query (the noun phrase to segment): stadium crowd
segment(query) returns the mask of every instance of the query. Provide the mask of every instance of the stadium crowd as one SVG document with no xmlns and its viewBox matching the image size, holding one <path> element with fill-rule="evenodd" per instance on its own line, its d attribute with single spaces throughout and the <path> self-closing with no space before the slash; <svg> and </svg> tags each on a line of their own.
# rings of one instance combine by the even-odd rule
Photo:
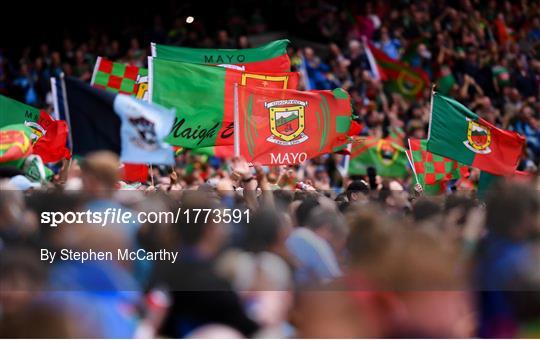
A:
<svg viewBox="0 0 540 340">
<path fill-rule="evenodd" d="M 395 93 L 387 93 L 371 71 L 364 47 L 366 39 L 389 55 L 426 71 L 441 93 L 454 97 L 497 126 L 518 132 L 527 138 L 527 149 L 518 168 L 537 176 L 528 184 L 500 180 L 481 201 L 472 188 L 478 179 L 478 172 L 470 171 L 469 186 L 452 186 L 444 196 L 426 197 L 408 180 L 381 178 L 375 174 L 349 178 L 340 166 L 342 155 L 324 155 L 297 167 L 251 167 L 241 158 L 223 160 L 187 152 L 178 155 L 175 168 L 153 167 L 147 182 L 136 186 L 120 181 L 118 157 L 107 152 L 96 152 L 83 159 L 58 164 L 51 185 L 39 189 L 24 179 L 3 179 L 0 200 L 0 337 L 335 337 L 540 337 L 540 204 L 537 172 L 540 159 L 540 50 L 540 4 L 536 1 L 398 1 L 343 2 L 295 0 L 284 17 L 295 23 L 288 33 L 314 43 L 293 44 L 289 52 L 294 69 L 302 71 L 302 88 L 319 89 L 345 88 L 351 95 L 357 118 L 363 125 L 362 135 L 426 138 L 430 91 L 411 103 Z M 49 78 L 63 72 L 89 81 L 97 55 L 144 67 L 150 41 L 196 47 L 249 48 L 250 37 L 280 28 L 262 7 L 247 13 L 231 10 L 223 29 L 208 32 L 201 17 L 188 25 L 183 11 L 155 16 L 148 30 L 128 26 L 120 33 L 92 31 L 82 41 L 66 36 L 58 47 L 44 43 L 0 56 L 0 92 L 34 106 L 51 108 Z M 143 224 L 117 223 L 106 226 L 64 224 L 54 228 L 39 221 L 42 211 L 103 211 L 110 207 L 140 211 L 174 211 L 178 208 L 247 208 L 252 214 L 249 223 L 180 222 Z M 176 263 L 137 261 L 56 262 L 49 264 L 39 260 L 41 249 L 111 250 L 115 249 L 178 250 L 181 256 Z M 14 169 L 0 168 L 1 177 L 14 177 Z"/>
</svg>

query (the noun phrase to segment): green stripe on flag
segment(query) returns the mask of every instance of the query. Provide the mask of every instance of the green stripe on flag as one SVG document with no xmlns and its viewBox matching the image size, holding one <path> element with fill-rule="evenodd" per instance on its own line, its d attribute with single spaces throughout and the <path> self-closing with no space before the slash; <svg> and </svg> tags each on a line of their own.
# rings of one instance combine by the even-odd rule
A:
<svg viewBox="0 0 540 340">
<path fill-rule="evenodd" d="M 433 96 L 432 110 L 431 114 L 429 135 L 427 145 L 427 149 L 434 154 L 452 155 L 452 159 L 471 166 L 476 154 L 468 149 L 464 144 L 467 140 L 468 125 L 469 125 L 467 118 L 477 121 L 478 116 L 458 102 L 454 100 L 435 93 Z"/>
<path fill-rule="evenodd" d="M 154 44 L 154 56 L 165 59 L 200 64 L 241 64 L 262 61 L 278 57 L 286 53 L 286 49 L 289 43 L 289 40 L 284 39 L 271 42 L 260 47 L 244 49 L 211 49 L 191 48 Z"/>
</svg>

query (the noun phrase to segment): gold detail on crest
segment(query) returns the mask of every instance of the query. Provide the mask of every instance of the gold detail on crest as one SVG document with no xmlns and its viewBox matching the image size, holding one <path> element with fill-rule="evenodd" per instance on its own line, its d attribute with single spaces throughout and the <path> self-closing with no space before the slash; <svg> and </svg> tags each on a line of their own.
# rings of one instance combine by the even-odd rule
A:
<svg viewBox="0 0 540 340">
<path fill-rule="evenodd" d="M 253 79 L 262 80 L 264 85 L 263 85 L 265 88 L 269 81 L 270 82 L 283 82 L 283 89 L 287 89 L 288 79 L 289 77 L 285 75 L 283 76 L 270 76 L 266 75 L 256 74 L 243 73 L 242 76 L 241 81 L 241 85 L 246 85 L 248 81 L 248 79 Z"/>
</svg>

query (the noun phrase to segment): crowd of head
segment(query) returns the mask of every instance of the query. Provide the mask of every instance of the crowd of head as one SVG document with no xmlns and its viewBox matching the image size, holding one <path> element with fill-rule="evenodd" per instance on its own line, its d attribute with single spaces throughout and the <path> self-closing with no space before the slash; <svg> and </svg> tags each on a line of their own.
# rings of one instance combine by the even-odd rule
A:
<svg viewBox="0 0 540 340">
<path fill-rule="evenodd" d="M 154 186 L 149 183 L 143 190 L 123 188 L 118 171 L 119 163 L 114 153 L 96 152 L 80 162 L 74 161 L 66 174 L 67 183 L 59 179 L 48 190 L 16 190 L 8 180 L 3 180 L 0 208 L 0 337 L 152 337 L 160 335 L 172 337 L 410 337 L 537 336 L 540 258 L 540 205 L 537 186 L 502 181 L 492 187 L 484 202 L 476 199 L 471 192 L 458 192 L 429 199 L 403 190 L 398 182 L 370 183 L 361 180 L 347 181 L 345 191 L 317 190 L 307 182 L 297 182 L 302 171 L 281 168 L 271 169 L 256 166 L 253 172 L 243 158 L 226 162 L 229 170 L 213 175 L 205 182 L 188 184 L 175 172 L 160 178 L 156 170 Z M 55 227 L 42 218 L 44 212 L 105 212 L 108 208 L 118 211 L 171 213 L 199 209 L 240 210 L 244 219 L 232 221 L 188 217 L 185 213 L 175 220 L 125 222 L 115 219 L 106 224 L 61 222 Z M 41 261 L 41 249 L 103 252 L 120 250 L 179 251 L 178 261 L 118 260 L 60 261 Z"/>
<path fill-rule="evenodd" d="M 445 195 L 428 198 L 407 179 L 382 178 L 371 171 L 369 176 L 348 177 L 340 166 L 343 155 L 325 155 L 293 167 L 251 167 L 241 158 L 224 160 L 188 152 L 177 155 L 175 167 L 151 167 L 147 182 L 134 185 L 121 180 L 117 156 L 99 151 L 82 159 L 56 163 L 53 180 L 39 189 L 22 179 L 14 168 L 0 168 L 1 181 L 0 210 L 0 337 L 318 337 L 491 337 L 540 336 L 540 206 L 538 177 L 526 184 L 500 180 L 480 199 L 474 189 L 479 171 L 471 170 L 466 187 L 451 186 Z M 393 5 L 389 1 L 343 2 L 298 0 L 281 2 L 287 10 L 278 22 L 266 1 L 257 9 L 231 8 L 222 24 L 226 29 L 209 30 L 210 25 L 197 15 L 192 23 L 186 22 L 188 11 L 177 9 L 155 15 L 147 26 L 127 25 L 120 31 L 92 29 L 83 37 L 65 37 L 58 43 L 43 43 L 18 50 L 0 50 L 0 93 L 38 107 L 52 108 L 49 78 L 64 73 L 89 81 L 97 56 L 145 67 L 150 41 L 185 46 L 219 48 L 247 48 L 252 36 L 286 28 L 291 37 L 302 38 L 288 50 L 294 70 L 301 70 L 301 89 L 345 88 L 352 97 L 355 118 L 363 124 L 362 135 L 425 138 L 428 126 L 430 89 L 414 102 L 385 91 L 383 84 L 371 72 L 365 48 L 367 40 L 390 56 L 425 71 L 441 93 L 457 99 L 489 122 L 527 137 L 527 146 L 518 169 L 537 174 L 540 157 L 540 50 L 540 4 L 535 1 L 403 1 Z M 175 212 L 180 209 L 237 209 L 250 212 L 250 220 L 233 223 L 178 220 L 160 223 L 115 223 L 105 226 L 63 223 L 54 228 L 39 220 L 42 212 L 104 211 L 109 208 L 138 212 Z M 40 262 L 41 248 L 107 251 L 133 249 L 180 251 L 176 263 L 141 261 Z"/>
</svg>

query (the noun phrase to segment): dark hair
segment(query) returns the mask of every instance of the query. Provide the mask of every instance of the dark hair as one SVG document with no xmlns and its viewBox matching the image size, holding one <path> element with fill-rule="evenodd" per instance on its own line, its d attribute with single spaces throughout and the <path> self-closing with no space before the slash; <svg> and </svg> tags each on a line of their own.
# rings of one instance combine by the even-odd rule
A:
<svg viewBox="0 0 540 340">
<path fill-rule="evenodd" d="M 299 226 L 305 226 L 308 221 L 310 213 L 315 207 L 319 206 L 319 204 L 318 200 L 313 197 L 309 196 L 300 204 L 296 210 L 296 220 Z"/>
<path fill-rule="evenodd" d="M 413 219 L 418 222 L 418 221 L 422 221 L 432 217 L 438 215 L 442 210 L 439 204 L 438 204 L 432 200 L 425 198 L 419 198 L 413 206 Z"/>
<path fill-rule="evenodd" d="M 272 209 L 260 209 L 254 215 L 252 224 L 246 226 L 245 249 L 255 253 L 261 252 L 266 250 L 277 241 L 278 235 L 282 220 L 280 214 L 276 211 Z"/>
<path fill-rule="evenodd" d="M 353 193 L 357 193 L 359 192 L 365 195 L 368 195 L 370 191 L 368 184 L 365 181 L 361 180 L 356 180 L 349 184 L 346 191 L 349 201 L 351 198 L 351 194 Z"/>
<path fill-rule="evenodd" d="M 487 204 L 486 225 L 489 230 L 503 236 L 513 236 L 513 228 L 517 227 L 522 223 L 524 218 L 529 214 L 534 214 L 538 212 L 539 208 L 538 192 L 534 189 L 526 185 L 502 181 L 499 181 L 488 194 L 486 202 Z"/>
</svg>

